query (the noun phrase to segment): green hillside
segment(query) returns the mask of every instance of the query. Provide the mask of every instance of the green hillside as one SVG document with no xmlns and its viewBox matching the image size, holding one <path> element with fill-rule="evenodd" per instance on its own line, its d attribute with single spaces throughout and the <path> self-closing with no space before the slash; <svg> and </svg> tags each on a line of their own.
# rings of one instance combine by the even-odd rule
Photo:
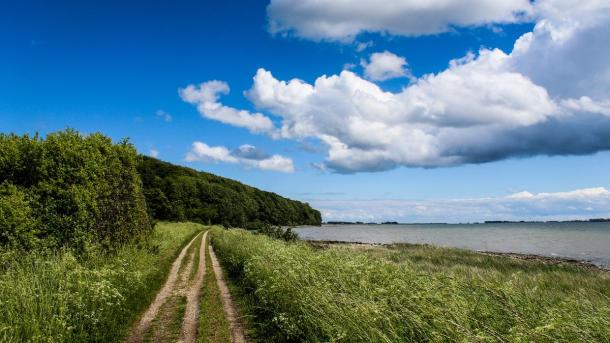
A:
<svg viewBox="0 0 610 343">
<path fill-rule="evenodd" d="M 320 212 L 311 208 L 308 204 L 288 199 L 274 193 L 262 191 L 233 180 L 184 167 L 178 166 L 149 157 L 142 157 L 138 169 L 143 183 L 145 196 L 152 215 L 156 220 L 189 221 L 211 224 L 220 224 L 230 227 L 258 227 L 262 223 L 277 225 L 319 225 L 321 221 Z"/>
</svg>

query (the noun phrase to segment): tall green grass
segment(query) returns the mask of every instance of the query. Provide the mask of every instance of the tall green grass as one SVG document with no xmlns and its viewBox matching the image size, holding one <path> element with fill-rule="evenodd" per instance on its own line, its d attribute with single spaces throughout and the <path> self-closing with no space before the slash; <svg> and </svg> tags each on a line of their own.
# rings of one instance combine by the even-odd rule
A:
<svg viewBox="0 0 610 343">
<path fill-rule="evenodd" d="M 239 230 L 224 231 L 212 230 L 212 242 L 223 265 L 244 290 L 254 318 L 253 323 L 262 341 L 291 342 L 305 341 L 310 342 L 610 342 L 610 279 L 607 273 L 570 267 L 553 266 L 499 257 L 493 257 L 451 249 L 432 248 L 421 250 L 401 246 L 390 249 L 357 249 L 346 247 L 314 248 L 304 243 L 287 243 Z"/>
<path fill-rule="evenodd" d="M 120 248 L 112 255 L 93 252 L 78 258 L 69 252 L 49 254 L 3 252 L 0 256 L 0 342 L 110 342 L 120 340 L 130 325 L 154 296 L 164 281 L 171 264 L 183 245 L 203 228 L 197 224 L 177 224 L 161 223 L 156 226 L 149 244 L 144 247 L 128 246 Z"/>
</svg>

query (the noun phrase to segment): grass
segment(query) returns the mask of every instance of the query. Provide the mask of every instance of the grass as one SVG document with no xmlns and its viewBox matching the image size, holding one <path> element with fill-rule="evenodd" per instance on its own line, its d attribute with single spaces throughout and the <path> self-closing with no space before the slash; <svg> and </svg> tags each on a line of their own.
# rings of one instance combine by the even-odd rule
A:
<svg viewBox="0 0 610 343">
<path fill-rule="evenodd" d="M 196 275 L 198 268 L 199 258 L 200 260 L 199 251 L 203 234 L 200 234 L 196 239 L 189 248 L 185 256 L 188 257 L 192 256 L 192 267 L 188 276 L 188 281 L 192 281 Z M 185 258 L 182 262 L 181 266 L 179 270 L 179 274 L 185 266 L 189 258 Z"/>
<path fill-rule="evenodd" d="M 4 252 L 0 253 L 0 342 L 108 342 L 120 340 L 141 311 L 149 304 L 164 281 L 171 264 L 184 244 L 203 228 L 199 225 L 188 223 L 176 224 L 160 223 L 156 227 L 150 244 L 145 248 L 127 245 L 111 255 L 92 252 L 85 257 L 77 258 L 69 252 L 51 254 Z"/>
<path fill-rule="evenodd" d="M 331 245 L 321 248 L 302 243 L 287 243 L 239 230 L 226 231 L 215 229 L 212 233 L 213 244 L 228 273 L 242 288 L 248 304 L 244 310 L 253 316 L 252 321 L 261 341 L 278 342 L 583 342 L 610 342 L 610 274 L 602 271 L 563 265 L 547 265 L 542 263 L 480 254 L 463 250 L 420 246 L 399 245 L 388 248 Z"/>
<path fill-rule="evenodd" d="M 200 310 L 199 331 L 198 343 L 231 343 L 231 338 L 229 324 L 225 316 L 219 288 L 218 289 L 217 280 L 212 267 L 211 259 L 209 255 L 209 247 L 206 241 L 205 253 L 206 255 L 206 273 L 204 279 Z"/>
<path fill-rule="evenodd" d="M 176 342 L 180 339 L 182 322 L 186 308 L 187 299 L 183 296 L 173 296 L 165 302 L 161 308 L 158 316 L 153 321 L 150 329 L 145 335 L 143 340 L 145 343 L 168 342 Z"/>
</svg>

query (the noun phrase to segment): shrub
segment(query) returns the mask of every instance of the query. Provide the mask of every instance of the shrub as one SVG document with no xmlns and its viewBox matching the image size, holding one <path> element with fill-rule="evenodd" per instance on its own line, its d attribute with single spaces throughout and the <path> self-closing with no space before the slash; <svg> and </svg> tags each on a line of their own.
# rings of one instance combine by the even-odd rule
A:
<svg viewBox="0 0 610 343">
<path fill-rule="evenodd" d="M 10 248 L 20 248 L 31 249 L 38 245 L 35 228 L 39 226 L 33 215 L 26 193 L 20 190 L 15 186 L 9 182 L 5 182 L 0 185 L 0 246 L 6 246 Z"/>
<path fill-rule="evenodd" d="M 265 223 L 261 223 L 253 227 L 256 233 L 260 234 L 265 235 L 274 239 L 283 240 L 289 242 L 298 240 L 298 234 L 291 229 L 290 227 L 285 229 L 281 227 L 272 225 Z M 253 229 L 252 225 L 249 230 Z"/>
<path fill-rule="evenodd" d="M 20 245 L 25 248 L 36 239 L 44 240 L 45 245 L 53 248 L 66 247 L 82 250 L 90 243 L 100 243 L 105 249 L 117 246 L 149 233 L 151 229 L 140 179 L 136 169 L 138 160 L 135 148 L 125 140 L 113 145 L 111 139 L 100 134 L 81 135 L 72 129 L 51 134 L 44 139 L 38 136 L 23 136 L 0 134 L 0 181 L 3 185 L 0 225 L 0 231 L 6 235 L 5 244 Z"/>
</svg>

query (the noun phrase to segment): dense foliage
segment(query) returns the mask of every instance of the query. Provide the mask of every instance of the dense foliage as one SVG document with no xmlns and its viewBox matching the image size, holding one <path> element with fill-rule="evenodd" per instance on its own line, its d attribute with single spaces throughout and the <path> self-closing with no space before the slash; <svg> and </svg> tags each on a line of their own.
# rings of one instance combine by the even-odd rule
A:
<svg viewBox="0 0 610 343">
<path fill-rule="evenodd" d="M 122 339 L 129 326 L 152 300 L 164 281 L 173 261 L 183 246 L 205 227 L 192 223 L 171 224 L 159 223 L 151 234 L 149 249 L 142 249 L 130 244 L 117 248 L 113 255 L 92 253 L 77 258 L 71 250 L 49 253 L 32 252 L 28 254 L 14 251 L 0 252 L 0 342 L 116 342 Z"/>
<path fill-rule="evenodd" d="M 229 227 L 248 227 L 257 228 L 263 223 L 278 225 L 319 225 L 321 221 L 320 213 L 312 208 L 307 204 L 282 197 L 274 193 L 265 192 L 232 180 L 211 174 L 173 165 L 150 157 L 142 157 L 139 168 L 148 205 L 154 218 L 160 220 L 185 221 L 185 220 L 208 224 L 219 224 Z"/>
<path fill-rule="evenodd" d="M 82 135 L 71 129 L 51 134 L 44 139 L 38 136 L 0 134 L 0 246 L 29 249 L 39 247 L 69 247 L 79 250 L 91 243 L 98 243 L 105 247 L 118 246 L 150 232 L 152 228 L 148 216 L 140 179 L 137 170 L 138 155 L 133 146 L 126 141 L 114 145 L 111 139 L 100 134 Z"/>
<path fill-rule="evenodd" d="M 326 249 L 316 249 L 304 243 L 289 243 L 241 230 L 223 230 L 213 229 L 212 242 L 219 259 L 244 291 L 241 302 L 262 342 L 279 342 L 608 342 L 610 338 L 610 273 L 495 257 L 454 249 L 427 247 L 412 249 L 408 246 L 359 248 L 351 246 L 331 246 Z"/>
</svg>

